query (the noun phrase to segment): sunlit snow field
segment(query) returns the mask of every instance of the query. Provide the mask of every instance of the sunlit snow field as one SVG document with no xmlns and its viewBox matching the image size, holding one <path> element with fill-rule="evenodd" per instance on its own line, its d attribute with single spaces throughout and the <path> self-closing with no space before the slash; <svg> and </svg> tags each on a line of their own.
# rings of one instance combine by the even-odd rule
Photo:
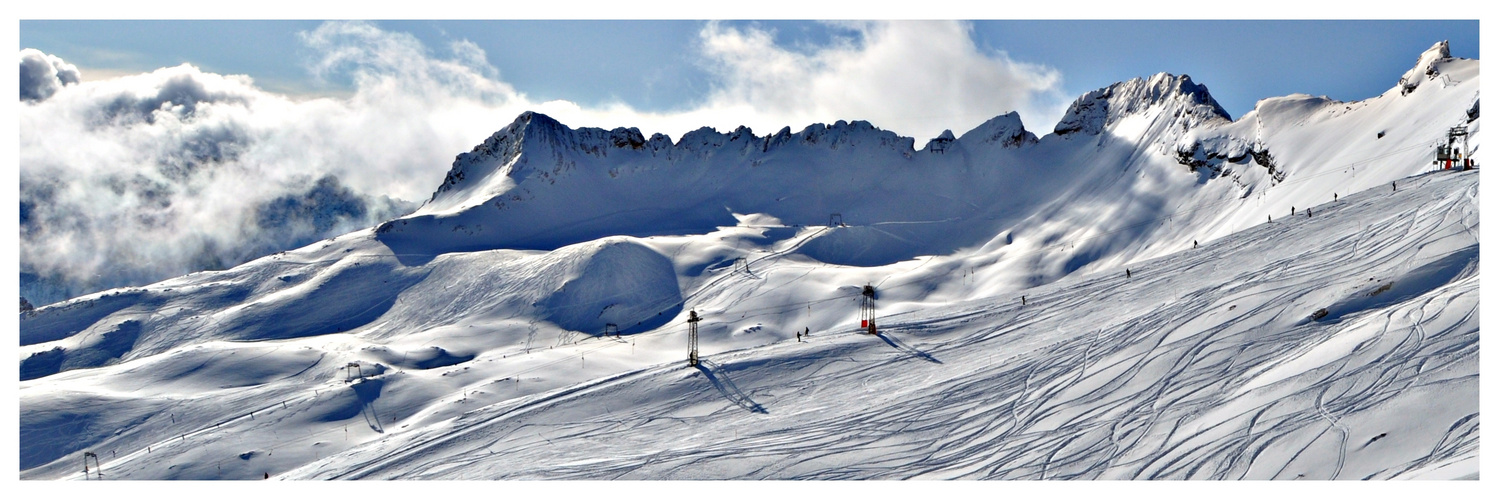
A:
<svg viewBox="0 0 1499 500">
<path fill-rule="evenodd" d="M 1430 148 L 1452 127 L 1462 127 L 1478 147 L 1478 61 L 1437 57 L 1440 43 L 1417 61 L 1442 75 L 1365 101 L 1346 103 L 1302 95 L 1267 99 L 1239 121 L 1215 114 L 1211 97 L 1188 78 L 1162 74 L 1083 95 L 1053 133 L 1037 138 L 1012 114 L 922 146 L 860 121 L 766 135 L 702 130 L 672 141 L 620 130 L 575 129 L 529 112 L 458 159 L 431 201 L 409 216 L 227 269 L 93 294 L 23 312 L 20 333 L 20 478 L 84 480 L 79 461 L 94 452 L 106 479 L 1412 479 L 1478 477 L 1479 172 L 1435 171 Z M 863 286 L 876 288 L 878 335 L 860 333 L 858 314 Z M 700 366 L 687 366 L 687 316 L 700 314 Z"/>
</svg>

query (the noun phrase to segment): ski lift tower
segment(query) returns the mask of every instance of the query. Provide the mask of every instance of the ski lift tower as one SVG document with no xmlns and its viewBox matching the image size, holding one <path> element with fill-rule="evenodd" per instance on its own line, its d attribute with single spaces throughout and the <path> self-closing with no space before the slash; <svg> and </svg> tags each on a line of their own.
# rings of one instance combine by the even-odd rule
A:
<svg viewBox="0 0 1499 500">
<path fill-rule="evenodd" d="M 876 335 L 877 331 L 875 323 L 875 289 L 870 285 L 866 284 L 862 292 L 861 309 L 860 314 L 861 324 L 861 328 L 867 328 L 866 333 L 872 335 Z"/>
<path fill-rule="evenodd" d="M 1460 166 L 1462 170 L 1467 170 L 1473 166 L 1468 154 L 1467 132 L 1466 127 L 1459 126 L 1448 129 L 1446 144 L 1438 147 L 1436 162 L 1445 170 Z"/>
<path fill-rule="evenodd" d="M 94 473 L 97 478 L 98 479 L 102 480 L 102 467 L 99 462 L 98 457 L 96 454 L 90 451 L 84 453 L 84 472 L 86 481 L 90 476 L 90 471 L 88 463 L 90 458 L 92 458 L 94 462 Z"/>
<path fill-rule="evenodd" d="M 698 328 L 697 324 L 702 318 L 695 313 L 695 309 L 689 312 L 689 317 L 687 320 L 689 324 L 689 353 L 688 362 L 689 366 L 696 367 L 698 364 Z"/>
<path fill-rule="evenodd" d="M 358 362 L 350 362 L 343 367 L 346 373 L 346 377 L 345 382 L 362 381 L 364 377 L 361 366 Z"/>
</svg>

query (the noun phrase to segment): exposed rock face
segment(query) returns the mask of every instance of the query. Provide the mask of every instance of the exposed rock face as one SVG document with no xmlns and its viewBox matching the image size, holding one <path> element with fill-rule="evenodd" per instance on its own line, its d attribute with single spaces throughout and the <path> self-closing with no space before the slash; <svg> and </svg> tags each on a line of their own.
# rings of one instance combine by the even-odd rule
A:
<svg viewBox="0 0 1499 500">
<path fill-rule="evenodd" d="M 1416 64 L 1402 76 L 1398 83 L 1402 90 L 1402 95 L 1408 94 L 1416 89 L 1422 81 L 1436 78 L 1438 74 L 1437 63 L 1451 58 L 1448 41 L 1444 40 L 1435 44 L 1420 55 Z"/>
</svg>

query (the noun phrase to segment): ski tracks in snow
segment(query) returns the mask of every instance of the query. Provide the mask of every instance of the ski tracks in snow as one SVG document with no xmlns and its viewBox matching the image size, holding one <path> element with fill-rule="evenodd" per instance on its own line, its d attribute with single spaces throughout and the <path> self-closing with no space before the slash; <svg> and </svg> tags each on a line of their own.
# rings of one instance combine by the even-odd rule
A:
<svg viewBox="0 0 1499 500">
<path fill-rule="evenodd" d="M 1307 315 L 1369 276 L 1398 280 L 1413 262 L 1442 254 L 1426 245 L 1465 226 L 1458 197 L 1443 194 L 1435 207 L 1401 211 L 1367 226 L 1368 215 L 1411 206 L 1388 200 L 1351 199 L 1336 212 L 1259 229 L 1218 242 L 1267 255 L 1266 264 L 1205 265 L 1216 244 L 1136 265 L 1131 280 L 1105 272 L 1030 289 L 1025 307 L 1002 298 L 891 316 L 879 338 L 850 333 L 825 335 L 817 343 L 776 345 L 717 355 L 697 371 L 673 363 L 482 411 L 400 442 L 328 460 L 303 475 L 330 478 L 767 478 L 790 479 L 917 478 L 1291 478 L 1400 477 L 1477 455 L 1477 408 L 1436 419 L 1398 437 L 1387 423 L 1422 391 L 1436 390 L 1457 402 L 1476 400 L 1477 315 L 1476 273 L 1404 300 L 1319 323 Z M 1293 241 L 1318 241 L 1316 248 L 1284 244 Z M 1315 232 L 1340 232 L 1340 237 L 1314 238 Z M 1366 440 L 1377 429 L 1390 437 Z M 1364 448 L 1399 445 L 1376 453 Z M 1416 196 L 1414 186 L 1396 195 Z"/>
</svg>

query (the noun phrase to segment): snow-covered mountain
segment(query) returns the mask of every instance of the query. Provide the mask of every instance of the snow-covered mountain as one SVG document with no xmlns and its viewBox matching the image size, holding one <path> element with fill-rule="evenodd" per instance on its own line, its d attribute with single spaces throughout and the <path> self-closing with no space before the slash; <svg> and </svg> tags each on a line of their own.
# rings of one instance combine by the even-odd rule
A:
<svg viewBox="0 0 1499 500">
<path fill-rule="evenodd" d="M 1120 83 L 1080 96 L 1049 135 L 1038 138 L 1011 112 L 960 135 L 947 132 L 923 145 L 858 120 L 758 136 L 747 128 L 645 138 L 637 129 L 572 129 L 543 114 L 527 113 L 457 159 L 431 198 L 411 215 L 224 271 L 196 273 L 148 286 L 106 291 L 23 313 L 21 320 L 21 477 L 77 478 L 76 461 L 85 450 L 99 454 L 107 475 L 135 478 L 313 478 L 1156 477 L 1281 478 L 1461 476 L 1477 472 L 1477 173 L 1432 172 L 1432 151 L 1460 126 L 1479 159 L 1478 61 L 1451 58 L 1443 41 L 1382 96 L 1350 103 L 1303 95 L 1267 99 L 1235 121 L 1190 77 L 1164 74 Z M 877 288 L 882 335 L 856 335 L 859 290 L 867 283 Z M 701 314 L 702 367 L 684 367 L 688 310 Z M 1436 402 L 1435 418 L 1410 418 L 1415 401 Z"/>
</svg>

